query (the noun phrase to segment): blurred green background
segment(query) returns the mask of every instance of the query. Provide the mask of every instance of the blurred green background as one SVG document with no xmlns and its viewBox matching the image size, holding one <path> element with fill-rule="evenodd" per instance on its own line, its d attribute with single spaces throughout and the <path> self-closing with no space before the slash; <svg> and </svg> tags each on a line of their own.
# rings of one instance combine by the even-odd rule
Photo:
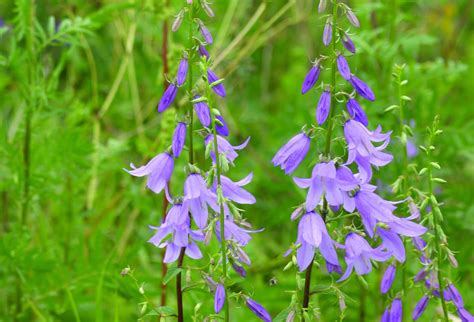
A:
<svg viewBox="0 0 474 322">
<path fill-rule="evenodd" d="M 144 180 L 132 178 L 122 170 L 131 162 L 139 165 L 168 146 L 174 123 L 174 113 L 156 114 L 156 105 L 163 91 L 162 28 L 164 19 L 171 21 L 185 1 L 170 0 L 115 1 L 93 0 L 36 1 L 35 42 L 39 55 L 28 56 L 28 28 L 28 1 L 5 1 L 0 2 L 0 16 L 3 25 L 0 38 L 0 210 L 2 219 L 0 241 L 0 321 L 132 321 L 140 318 L 143 298 L 133 280 L 120 275 L 122 268 L 129 266 L 151 302 L 159 305 L 161 273 L 161 251 L 145 241 L 153 235 L 147 225 L 159 225 L 163 197 L 144 189 Z M 226 79 L 227 100 L 218 101 L 232 131 L 232 144 L 240 143 L 248 136 L 252 137 L 248 148 L 242 152 L 229 176 L 237 180 L 253 170 L 255 179 L 248 187 L 258 200 L 257 204 L 245 208 L 248 220 L 256 227 L 265 227 L 247 247 L 253 262 L 247 277 L 235 286 L 248 291 L 275 316 L 289 305 L 295 287 L 295 271 L 283 272 L 283 253 L 296 237 L 296 224 L 289 219 L 292 208 L 305 198 L 288 177 L 270 164 L 275 152 L 305 124 L 313 122 L 318 92 L 300 95 L 301 83 L 312 59 L 325 51 L 320 40 L 324 23 L 311 0 L 214 1 L 216 17 L 205 21 L 217 41 L 210 51 L 216 62 L 214 70 Z M 409 81 L 404 93 L 413 99 L 407 104 L 406 119 L 415 122 L 415 143 L 423 145 L 426 128 L 438 113 L 444 133 L 436 151 L 437 160 L 442 167 L 440 176 L 449 181 L 440 191 L 449 246 L 457 252 L 459 268 L 450 272 L 465 299 L 467 310 L 474 311 L 474 254 L 472 249 L 474 224 L 474 4 L 472 0 L 445 1 L 359 0 L 349 2 L 361 21 L 361 27 L 352 37 L 359 51 L 350 61 L 352 69 L 371 86 L 377 96 L 376 103 L 363 103 L 372 128 L 379 124 L 395 131 L 390 151 L 395 154 L 395 162 L 377 172 L 376 177 L 388 185 L 396 179 L 400 170 L 401 147 L 397 140 L 397 118 L 383 109 L 398 102 L 391 74 L 395 64 L 407 64 L 405 76 Z M 359 321 L 362 310 L 368 321 L 376 321 L 385 307 L 377 289 L 380 273 L 374 272 L 368 278 L 370 289 L 364 303 L 356 278 L 345 286 L 348 321 Z M 26 113 L 31 113 L 31 182 L 29 211 L 23 223 L 21 213 L 24 177 L 23 150 Z M 186 33 L 184 28 L 169 37 L 170 76 L 174 74 L 181 54 Z M 333 294 L 314 297 L 324 322 L 338 319 L 337 299 Z M 186 316 L 192 315 L 196 303 L 203 302 L 202 313 L 210 313 L 213 297 L 203 292 L 185 292 Z M 244 308 L 233 307 L 234 321 L 252 321 L 256 318 Z M 316 269 L 313 285 L 326 285 L 332 279 Z M 181 163 L 176 169 L 172 189 L 176 192 L 183 177 Z M 423 319 L 431 321 L 439 304 L 433 302 Z M 420 266 L 412 254 L 408 272 L 415 274 Z M 168 305 L 174 306 L 173 282 L 169 286 Z M 310 169 L 302 165 L 295 174 L 307 177 Z M 199 266 L 186 258 L 185 265 Z M 40 75 L 31 82 L 31 74 Z M 314 148 L 311 157 L 319 154 Z M 152 316 L 144 321 L 158 320 Z"/>
</svg>

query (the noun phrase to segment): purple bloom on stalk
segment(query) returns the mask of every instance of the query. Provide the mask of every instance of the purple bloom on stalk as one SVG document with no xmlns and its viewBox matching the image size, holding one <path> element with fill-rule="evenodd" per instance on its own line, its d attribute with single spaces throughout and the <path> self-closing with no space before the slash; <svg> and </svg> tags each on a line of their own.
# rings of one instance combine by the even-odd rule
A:
<svg viewBox="0 0 474 322">
<path fill-rule="evenodd" d="M 323 42 L 326 47 L 330 44 L 332 37 L 332 25 L 330 22 L 326 22 L 323 33 Z"/>
<path fill-rule="evenodd" d="M 186 135 L 186 123 L 182 122 L 179 122 L 175 129 L 173 136 L 172 143 L 172 149 L 174 157 L 177 158 L 181 153 L 185 143 Z"/>
<path fill-rule="evenodd" d="M 264 307 L 257 302 L 252 299 L 248 297 L 247 296 L 246 303 L 247 306 L 257 317 L 266 322 L 271 322 L 272 320 L 270 314 L 266 311 Z"/>
<path fill-rule="evenodd" d="M 458 309 L 463 308 L 464 306 L 464 302 L 461 295 L 454 285 L 451 283 L 447 286 L 447 290 L 450 297 L 453 302 Z"/>
<path fill-rule="evenodd" d="M 129 164 L 132 170 L 126 170 L 130 174 L 134 176 L 139 177 L 148 176 L 147 187 L 151 190 L 156 193 L 160 193 L 166 186 L 172 174 L 174 166 L 174 162 L 173 158 L 169 153 L 165 152 L 158 155 L 151 160 L 145 165 L 138 168 L 137 169 L 133 163 Z"/>
<path fill-rule="evenodd" d="M 462 322 L 474 322 L 474 316 L 470 314 L 467 310 L 463 308 L 459 308 L 457 311 L 458 316 L 460 317 Z"/>
<path fill-rule="evenodd" d="M 316 113 L 316 120 L 319 125 L 323 125 L 326 120 L 329 114 L 331 106 L 331 95 L 329 90 L 325 90 L 321 95 L 317 106 Z"/>
<path fill-rule="evenodd" d="M 245 141 L 241 144 L 236 146 L 231 145 L 223 136 L 217 135 L 218 151 L 219 154 L 224 154 L 229 162 L 233 162 L 238 156 L 237 150 L 241 150 L 246 147 L 250 139 L 250 137 Z M 205 142 L 206 146 L 209 144 L 213 144 L 213 135 L 211 134 L 206 137 Z M 210 153 L 211 159 L 216 163 L 216 157 L 213 149 Z"/>
<path fill-rule="evenodd" d="M 390 308 L 386 308 L 381 318 L 380 322 L 390 322 Z"/>
<path fill-rule="evenodd" d="M 381 227 L 377 228 L 377 233 L 382 240 L 382 244 L 386 250 L 390 251 L 397 260 L 402 263 L 405 261 L 406 257 L 405 248 L 403 242 L 399 236 L 395 233 L 390 230 L 386 230 Z"/>
<path fill-rule="evenodd" d="M 330 237 L 327 231 L 326 225 L 320 215 L 312 211 L 305 214 L 301 219 L 298 226 L 298 237 L 296 243 L 301 245 L 297 250 L 297 262 L 300 271 L 304 271 L 310 264 L 313 259 L 315 251 L 318 248 L 325 260 L 334 266 L 339 266 L 339 263 L 336 251 L 334 246 L 335 242 Z"/>
<path fill-rule="evenodd" d="M 346 59 L 342 54 L 339 54 L 336 60 L 338 69 L 340 74 L 344 79 L 349 80 L 351 76 L 351 73 L 350 68 Z"/>
<path fill-rule="evenodd" d="M 171 83 L 167 88 L 162 97 L 159 103 L 158 108 L 158 112 L 160 113 L 165 111 L 173 102 L 176 96 L 177 92 L 177 87 L 175 84 Z"/>
<path fill-rule="evenodd" d="M 201 22 L 199 24 L 199 30 L 202 35 L 204 38 L 207 44 L 211 44 L 213 43 L 213 39 L 211 34 L 210 32 L 205 25 Z"/>
<path fill-rule="evenodd" d="M 234 242 L 239 246 L 243 247 L 247 245 L 250 241 L 251 237 L 249 233 L 254 233 L 259 231 L 248 230 L 240 227 L 231 219 L 224 219 L 224 236 L 225 240 L 230 240 Z M 216 235 L 220 243 L 220 223 L 218 220 L 216 223 Z M 250 260 L 246 260 L 246 264 L 250 265 Z"/>
<path fill-rule="evenodd" d="M 421 316 L 424 312 L 427 306 L 429 301 L 429 297 L 426 295 L 424 295 L 416 305 L 412 314 L 412 317 L 414 321 L 415 321 L 421 317 Z"/>
<path fill-rule="evenodd" d="M 312 66 L 312 67 L 307 74 L 302 85 L 302 94 L 304 94 L 308 92 L 311 88 L 313 88 L 317 81 L 319 77 L 320 73 L 320 67 L 319 63 L 317 64 Z"/>
<path fill-rule="evenodd" d="M 221 176 L 222 192 L 224 197 L 239 204 L 254 204 L 256 201 L 255 197 L 249 192 L 242 188 L 242 186 L 246 185 L 252 181 L 253 175 L 251 172 L 250 174 L 240 181 L 234 182 L 226 176 Z"/>
<path fill-rule="evenodd" d="M 224 305 L 226 295 L 224 286 L 222 284 L 218 284 L 216 288 L 214 302 L 214 307 L 215 313 L 219 313 L 222 309 Z"/>
<path fill-rule="evenodd" d="M 280 166 L 282 170 L 284 170 L 287 175 L 292 173 L 299 165 L 304 159 L 310 147 L 310 138 L 304 133 L 300 133 L 294 137 L 279 150 L 272 160 L 273 166 Z"/>
<path fill-rule="evenodd" d="M 407 156 L 411 159 L 417 156 L 418 155 L 418 151 L 417 147 L 413 142 L 412 140 L 408 139 L 407 138 L 406 146 Z"/>
<path fill-rule="evenodd" d="M 216 120 L 219 122 L 216 122 L 216 132 L 221 135 L 224 136 L 228 136 L 229 134 L 229 130 L 227 124 L 222 116 L 218 115 L 216 115 Z"/>
<path fill-rule="evenodd" d="M 352 10 L 347 10 L 346 12 L 346 16 L 348 20 L 354 27 L 358 28 L 360 27 L 360 23 L 357 17 L 353 12 Z"/>
<path fill-rule="evenodd" d="M 347 110 L 352 119 L 361 123 L 365 126 L 367 127 L 368 123 L 368 119 L 367 116 L 362 108 L 357 101 L 353 98 L 349 98 L 346 105 Z"/>
<path fill-rule="evenodd" d="M 188 204 L 192 214 L 194 220 L 198 227 L 202 229 L 207 226 L 208 212 L 208 205 L 213 209 L 217 211 L 218 207 L 216 203 L 216 196 L 213 192 L 209 190 L 204 179 L 200 174 L 196 173 L 190 173 L 185 181 L 184 190 L 184 201 Z"/>
<path fill-rule="evenodd" d="M 364 98 L 370 101 L 375 101 L 375 96 L 371 88 L 364 82 L 360 79 L 355 76 L 356 75 L 351 75 L 349 79 L 349 81 L 357 92 Z"/>
<path fill-rule="evenodd" d="M 226 91 L 224 86 L 221 82 L 220 84 L 213 86 L 212 89 L 216 94 L 222 97 L 225 97 L 226 95 Z M 208 83 L 211 84 L 219 80 L 219 77 L 210 69 L 207 70 L 208 79 Z"/>
<path fill-rule="evenodd" d="M 204 101 L 201 102 L 193 103 L 195 111 L 200 122 L 204 127 L 209 127 L 211 123 L 211 119 L 210 112 L 208 104 Z M 197 95 L 193 97 L 195 100 L 200 98 L 201 97 Z"/>
<path fill-rule="evenodd" d="M 237 273 L 242 277 L 246 277 L 247 274 L 245 268 L 233 262 L 232 265 L 232 267 L 236 273 Z"/>
<path fill-rule="evenodd" d="M 385 294 L 390 290 L 394 280 L 396 272 L 396 269 L 394 265 L 389 265 L 386 270 L 382 278 L 380 289 L 382 294 Z"/>
<path fill-rule="evenodd" d="M 201 57 L 206 57 L 206 60 L 208 60 L 210 56 L 209 52 L 207 50 L 204 45 L 199 45 L 198 52 Z"/>
<path fill-rule="evenodd" d="M 355 53 L 356 51 L 355 45 L 354 44 L 350 37 L 345 33 L 342 33 L 341 38 L 342 43 L 345 48 L 352 53 Z"/>
<path fill-rule="evenodd" d="M 349 233 L 346 238 L 345 247 L 346 251 L 345 260 L 347 264 L 347 268 L 345 273 L 338 281 L 340 282 L 346 280 L 351 274 L 354 268 L 355 268 L 357 275 L 364 275 L 370 273 L 372 269 L 371 260 L 382 262 L 386 261 L 391 257 L 391 253 L 382 251 L 382 247 L 379 247 L 374 250 L 364 238 L 356 233 Z"/>
<path fill-rule="evenodd" d="M 179 86 L 183 85 L 183 84 L 186 80 L 188 69 L 188 59 L 186 58 L 182 58 L 179 65 L 177 75 L 177 85 Z"/>
<path fill-rule="evenodd" d="M 395 298 L 392 303 L 390 311 L 390 322 L 401 322 L 403 313 L 402 310 L 402 302 L 400 298 Z"/>
</svg>

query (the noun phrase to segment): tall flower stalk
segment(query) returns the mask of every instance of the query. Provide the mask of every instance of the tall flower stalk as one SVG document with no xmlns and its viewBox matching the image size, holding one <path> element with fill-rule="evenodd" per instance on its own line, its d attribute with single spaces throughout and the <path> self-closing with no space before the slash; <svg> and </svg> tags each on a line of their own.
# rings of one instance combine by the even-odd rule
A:
<svg viewBox="0 0 474 322">
<path fill-rule="evenodd" d="M 149 189 L 156 193 L 164 192 L 170 207 L 160 226 L 151 228 L 156 231 L 149 242 L 160 248 L 165 248 L 164 262 L 168 264 L 177 261 L 176 266 L 170 268 L 166 276 L 176 276 L 177 316 L 180 322 L 185 320 L 184 312 L 182 274 L 186 272 L 198 271 L 206 286 L 214 295 L 214 314 L 206 318 L 213 318 L 223 312 L 223 320 L 230 321 L 229 295 L 232 295 L 230 266 L 238 275 L 246 276 L 245 266 L 252 263 L 243 248 L 251 241 L 251 233 L 255 232 L 242 216 L 239 204 L 252 204 L 256 202 L 255 197 L 242 187 L 252 180 L 251 174 L 239 181 L 235 182 L 225 175 L 238 157 L 238 152 L 247 146 L 248 140 L 240 145 L 234 146 L 228 142 L 229 130 L 212 97 L 212 91 L 221 98 L 227 95 L 222 79 L 217 76 L 211 68 L 215 67 L 208 50 L 213 41 L 212 33 L 198 16 L 202 11 L 212 18 L 214 14 L 208 3 L 204 1 L 188 1 L 188 5 L 180 10 L 172 26 L 172 31 L 177 31 L 185 19 L 189 22 L 188 47 L 183 53 L 177 68 L 176 76 L 167 87 L 158 105 L 158 112 L 163 113 L 171 106 L 181 92 L 183 87 L 187 85 L 186 99 L 189 107 L 184 113 L 178 109 L 176 116 L 177 122 L 170 148 L 158 155 L 145 165 L 137 168 L 132 164 L 129 173 L 135 176 L 148 176 L 147 185 Z M 202 242 L 205 246 L 210 243 L 214 232 L 220 247 L 219 254 L 208 254 L 212 260 L 205 266 L 188 271 L 183 265 L 185 255 L 193 259 L 201 259 L 203 255 L 199 246 Z M 181 196 L 173 196 L 168 186 L 175 167 L 186 145 L 188 149 L 188 159 L 185 168 L 185 179 Z M 271 317 L 265 309 L 242 291 L 232 296 L 238 300 L 243 300 L 251 311 L 264 321 L 271 321 Z M 194 135 L 197 131 L 204 137 L 205 155 L 210 161 L 210 168 L 206 170 L 206 164 L 196 164 L 194 157 Z M 194 75 L 196 64 L 199 68 L 201 81 L 197 81 Z M 194 112 L 202 126 L 199 130 L 195 129 Z M 203 320 L 195 308 L 194 320 Z M 199 31 L 200 37 L 194 32 Z"/>
<path fill-rule="evenodd" d="M 329 55 L 319 55 L 303 81 L 302 94 L 306 93 L 315 86 L 325 65 L 329 65 L 331 71 L 329 84 L 322 83 L 315 88 L 321 92 L 316 111 L 316 125 L 305 125 L 301 132 L 280 149 L 273 159 L 274 165 L 279 166 L 288 174 L 292 174 L 307 154 L 312 140 L 322 137 L 321 133 L 325 132 L 324 146 L 309 178 L 292 177 L 298 187 L 309 190 L 305 202 L 296 208 L 291 217 L 292 221 L 299 219 L 297 240 L 286 254 L 293 254 L 292 260 L 286 268 L 294 264 L 300 272 L 305 271 L 305 280 L 301 290 L 303 294 L 301 302 L 297 300 L 291 303 L 288 318 L 300 314 L 303 320 L 312 320 L 317 313 L 310 304 L 311 280 L 313 261 L 318 260 L 314 251 L 318 250 L 326 264 L 327 272 L 342 274 L 343 270 L 339 260 L 338 249 L 344 250 L 345 272 L 337 281 L 341 282 L 349 278 L 354 270 L 363 282 L 362 276 L 372 271 L 371 261 L 385 262 L 392 258 L 401 262 L 405 261 L 405 247 L 402 241 L 403 236 L 417 237 L 425 233 L 426 228 L 412 221 L 413 218 L 394 215 L 399 203 L 385 200 L 378 195 L 376 186 L 371 184 L 373 169 L 389 164 L 394 158 L 384 150 L 390 142 L 391 132 L 383 133 L 380 125 L 374 130 L 368 130 L 369 121 L 358 100 L 359 96 L 368 101 L 375 101 L 375 95 L 369 86 L 352 72 L 349 63 L 350 55 L 356 53 L 356 47 L 339 16 L 345 16 L 350 25 L 357 28 L 361 25 L 351 8 L 341 1 L 332 0 L 332 13 L 327 16 L 323 33 L 323 44 L 330 49 Z M 401 299 L 396 296 L 388 313 L 395 322 L 402 311 Z M 341 303 L 341 319 L 344 314 L 345 306 L 342 292 L 333 284 L 328 290 L 335 292 Z M 332 141 L 345 141 L 345 148 L 342 154 L 331 150 Z M 321 0 L 318 11 L 325 12 L 329 1 Z M 339 103 L 346 101 L 346 111 L 339 110 Z M 337 79 L 337 72 L 347 84 L 341 85 Z M 339 134 L 337 124 L 342 126 L 343 138 Z M 346 218 L 353 218 L 349 223 Z"/>
</svg>

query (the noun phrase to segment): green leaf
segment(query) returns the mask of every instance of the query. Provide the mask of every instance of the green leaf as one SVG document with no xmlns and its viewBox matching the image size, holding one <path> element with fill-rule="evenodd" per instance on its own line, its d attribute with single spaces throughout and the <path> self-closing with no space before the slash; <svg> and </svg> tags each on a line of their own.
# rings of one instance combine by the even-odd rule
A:
<svg viewBox="0 0 474 322">
<path fill-rule="evenodd" d="M 183 272 L 183 269 L 175 266 L 169 268 L 166 275 L 165 276 L 163 280 L 163 284 L 165 284 L 165 285 L 172 279 L 180 273 Z"/>
</svg>

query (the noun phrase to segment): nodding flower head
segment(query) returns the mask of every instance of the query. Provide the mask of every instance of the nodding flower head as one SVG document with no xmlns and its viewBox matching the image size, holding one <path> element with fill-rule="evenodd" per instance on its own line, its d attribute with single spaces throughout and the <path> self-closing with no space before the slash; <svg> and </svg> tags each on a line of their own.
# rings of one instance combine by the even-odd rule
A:
<svg viewBox="0 0 474 322">
<path fill-rule="evenodd" d="M 207 44 L 212 44 L 213 42 L 213 38 L 210 32 L 207 27 L 206 27 L 202 21 L 199 21 L 199 30 L 204 39 Z"/>
<path fill-rule="evenodd" d="M 194 220 L 196 224 L 199 228 L 203 229 L 207 226 L 208 212 L 208 206 L 210 206 L 213 210 L 218 211 L 218 208 L 216 200 L 217 198 L 215 194 L 208 188 L 204 179 L 201 174 L 195 173 L 190 173 L 186 179 L 184 187 L 184 201 L 188 204 Z"/>
<path fill-rule="evenodd" d="M 328 21 L 329 22 L 326 22 L 323 33 L 323 42 L 326 47 L 331 43 L 332 37 L 332 28 L 333 28 L 332 24 Z"/>
<path fill-rule="evenodd" d="M 229 134 L 229 130 L 227 124 L 224 119 L 221 115 L 217 115 L 215 116 L 216 120 L 216 132 L 221 135 L 224 136 L 228 136 Z"/>
<path fill-rule="evenodd" d="M 222 284 L 218 284 L 216 288 L 215 295 L 214 305 L 214 309 L 215 313 L 219 313 L 222 309 L 224 305 L 225 301 L 226 294 L 225 293 L 225 289 L 223 285 Z"/>
<path fill-rule="evenodd" d="M 351 118 L 361 123 L 365 126 L 367 127 L 368 125 L 368 120 L 367 116 L 362 108 L 357 101 L 353 98 L 349 98 L 346 105 L 347 110 Z"/>
<path fill-rule="evenodd" d="M 349 80 L 351 76 L 351 73 L 350 68 L 346 59 L 342 54 L 338 54 L 337 58 L 336 60 L 338 69 L 340 74 L 344 79 Z"/>
<path fill-rule="evenodd" d="M 341 41 L 343 45 L 346 49 L 352 53 L 354 53 L 356 52 L 356 48 L 352 40 L 346 33 L 342 33 L 341 36 Z"/>
<path fill-rule="evenodd" d="M 211 123 L 211 119 L 209 107 L 207 103 L 203 101 L 201 102 L 197 102 L 193 104 L 194 106 L 195 111 L 200 122 L 204 127 L 209 127 Z M 201 96 L 197 95 L 193 97 L 195 100 L 201 98 L 199 97 Z"/>
<path fill-rule="evenodd" d="M 308 92 L 311 88 L 313 88 L 317 81 L 319 77 L 320 73 L 320 67 L 319 63 L 316 64 L 312 66 L 312 67 L 307 74 L 302 85 L 302 94 L 304 94 Z"/>
<path fill-rule="evenodd" d="M 309 150 L 310 146 L 310 139 L 305 133 L 301 133 L 296 135 L 279 150 L 272 160 L 274 166 L 280 166 L 282 170 L 284 170 L 286 174 L 291 174 L 299 165 L 303 161 Z"/>
<path fill-rule="evenodd" d="M 212 90 L 218 95 L 222 97 L 225 97 L 226 95 L 226 91 L 224 85 L 221 83 L 212 87 Z M 207 70 L 208 79 L 208 83 L 211 84 L 219 80 L 220 78 L 210 69 Z"/>
<path fill-rule="evenodd" d="M 223 136 L 217 135 L 218 153 L 224 155 L 228 161 L 232 163 L 238 156 L 237 150 L 241 150 L 246 147 L 250 139 L 250 137 L 245 141 L 241 144 L 236 146 L 231 145 Z M 205 142 L 206 146 L 213 143 L 213 135 L 211 134 L 206 137 Z M 213 149 L 210 153 L 211 159 L 216 163 L 216 157 Z"/>
<path fill-rule="evenodd" d="M 318 124 L 319 125 L 323 125 L 326 120 L 329 114 L 331 107 L 331 95 L 330 91 L 327 89 L 325 90 L 324 90 L 319 99 L 316 111 L 316 120 Z"/>
<path fill-rule="evenodd" d="M 364 98 L 370 101 L 375 101 L 375 95 L 370 87 L 364 82 L 360 79 L 354 75 L 350 75 L 349 81 L 356 91 Z"/>
<path fill-rule="evenodd" d="M 125 170 L 129 173 L 134 176 L 139 177 L 148 176 L 147 187 L 151 190 L 156 193 L 160 193 L 166 186 L 173 172 L 174 164 L 173 157 L 169 153 L 165 152 L 158 155 L 151 160 L 145 165 L 138 168 L 135 167 L 133 163 L 129 165 L 133 170 Z"/>
<path fill-rule="evenodd" d="M 186 123 L 182 122 L 179 122 L 176 127 L 173 135 L 172 144 L 172 148 L 173 154 L 175 158 L 179 157 L 183 149 L 185 143 L 186 135 Z"/>
<path fill-rule="evenodd" d="M 158 112 L 160 113 L 165 111 L 173 102 L 176 96 L 177 92 L 177 87 L 175 84 L 171 83 L 167 88 L 159 102 L 158 107 Z"/>
<path fill-rule="evenodd" d="M 386 270 L 384 274 L 381 282 L 380 289 L 382 294 L 385 294 L 390 290 L 394 280 L 396 272 L 396 267 L 393 265 L 389 265 Z"/>
<path fill-rule="evenodd" d="M 429 302 L 429 296 L 425 295 L 419 300 L 419 301 L 416 305 L 413 312 L 412 317 L 414 321 L 418 320 L 424 312 Z"/>
<path fill-rule="evenodd" d="M 247 296 L 246 303 L 247 307 L 260 319 L 266 322 L 271 322 L 272 320 L 271 316 L 270 315 L 262 305 L 252 299 L 248 297 Z"/>
<path fill-rule="evenodd" d="M 179 65 L 177 75 L 177 85 L 179 86 L 183 85 L 186 80 L 188 69 L 188 59 L 186 58 L 182 58 Z"/>
</svg>

